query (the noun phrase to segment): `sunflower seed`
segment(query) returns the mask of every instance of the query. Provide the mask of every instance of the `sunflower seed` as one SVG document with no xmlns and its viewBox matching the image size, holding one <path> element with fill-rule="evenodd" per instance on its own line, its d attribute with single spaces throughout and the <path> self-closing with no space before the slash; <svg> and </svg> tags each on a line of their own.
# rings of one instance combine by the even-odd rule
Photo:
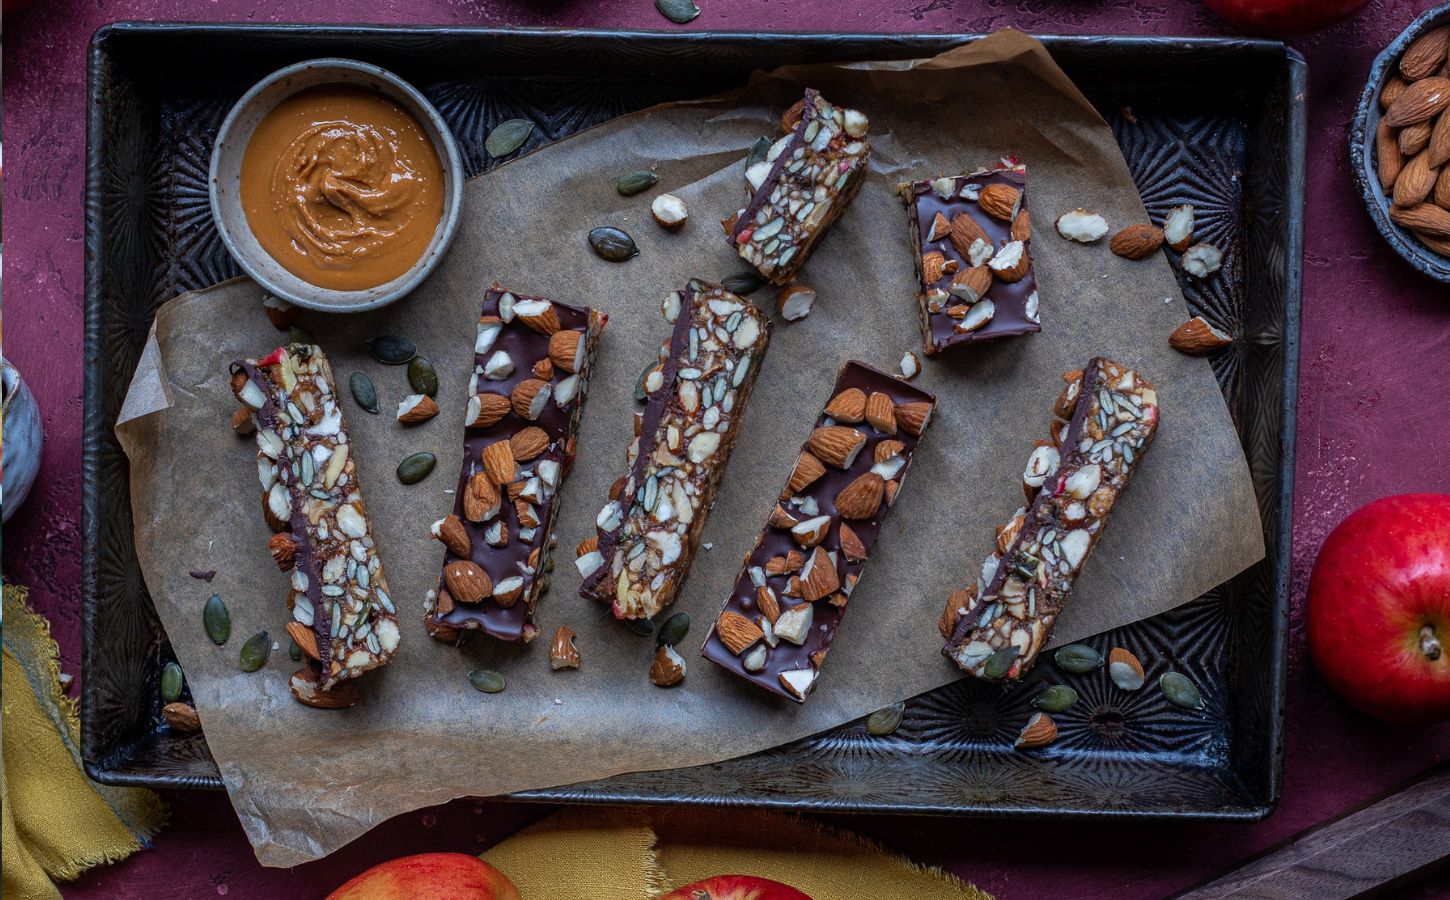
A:
<svg viewBox="0 0 1450 900">
<path fill-rule="evenodd" d="M 485 149 L 490 156 L 497 158 L 509 155 L 519 149 L 527 140 L 535 127 L 533 122 L 527 119 L 516 118 L 502 122 L 491 131 L 485 140 Z"/>
<path fill-rule="evenodd" d="M 1015 645 L 1010 645 L 995 652 L 984 664 L 983 673 L 984 677 L 990 680 L 1000 679 L 1007 675 L 1018 656 L 1020 651 Z"/>
<path fill-rule="evenodd" d="M 229 637 L 231 626 L 230 616 L 226 606 L 218 594 L 214 594 L 209 597 L 204 606 L 203 613 L 203 620 L 204 628 L 209 638 L 218 646 L 225 644 Z"/>
<path fill-rule="evenodd" d="M 654 623 L 651 619 L 644 618 L 640 619 L 629 619 L 625 620 L 626 627 L 637 634 L 647 636 L 654 633 L 655 629 Z"/>
<path fill-rule="evenodd" d="M 436 457 L 433 453 L 424 451 L 412 454 L 404 458 L 397 467 L 397 476 L 399 481 L 406 485 L 416 484 L 430 474 L 436 464 Z"/>
<path fill-rule="evenodd" d="M 242 671 L 247 672 L 254 672 L 261 668 L 267 661 L 271 648 L 271 641 L 267 631 L 261 631 L 246 640 L 240 651 L 239 658 L 239 664 Z"/>
<path fill-rule="evenodd" d="M 1078 699 L 1077 692 L 1071 687 L 1064 685 L 1053 685 L 1040 692 L 1031 702 L 1034 707 L 1049 713 L 1060 713 L 1071 707 Z"/>
<path fill-rule="evenodd" d="M 752 270 L 734 274 L 722 280 L 721 285 L 725 290 L 738 296 L 746 296 L 761 288 L 767 282 L 762 275 Z"/>
<path fill-rule="evenodd" d="M 1186 709 L 1201 710 L 1205 708 L 1205 704 L 1200 692 L 1189 678 L 1179 673 L 1170 671 L 1163 674 L 1159 680 L 1159 686 L 1167 700 L 1175 705 Z"/>
<path fill-rule="evenodd" d="M 658 646 L 674 646 L 679 644 L 684 638 L 690 626 L 690 616 L 684 612 L 678 612 L 667 619 L 659 628 L 656 640 Z"/>
<path fill-rule="evenodd" d="M 611 262 L 623 262 L 637 255 L 639 251 L 632 238 L 621 229 L 611 226 L 601 226 L 590 231 L 588 235 L 588 243 L 600 257 Z"/>
<path fill-rule="evenodd" d="M 692 0 L 656 0 L 655 4 L 657 8 L 666 18 L 678 24 L 684 24 L 688 23 L 700 15 L 700 10 Z"/>
<path fill-rule="evenodd" d="M 1059 667 L 1073 674 L 1083 674 L 1100 668 L 1104 662 L 1103 657 L 1096 651 L 1085 645 L 1073 644 L 1061 648 L 1054 654 L 1054 659 Z"/>
<path fill-rule="evenodd" d="M 632 196 L 653 187 L 658 181 L 658 176 L 653 172 L 644 170 L 627 173 L 619 179 L 616 186 L 618 193 L 623 196 Z"/>
<path fill-rule="evenodd" d="M 498 693 L 505 689 L 505 680 L 502 674 L 496 671 L 483 669 L 470 671 L 468 677 L 471 683 L 477 690 L 487 693 Z"/>
<path fill-rule="evenodd" d="M 436 396 L 438 388 L 438 377 L 434 366 L 427 357 L 419 355 L 412 358 L 408 363 L 408 380 L 414 392 L 432 397 Z"/>
<path fill-rule="evenodd" d="M 160 681 L 160 694 L 163 704 L 168 704 L 174 702 L 180 697 L 184 682 L 184 676 L 181 668 L 175 661 L 167 662 L 163 670 Z"/>
<path fill-rule="evenodd" d="M 359 407 L 373 414 L 377 414 L 379 410 L 378 398 L 376 390 L 370 378 L 364 372 L 356 371 L 350 376 L 349 385 L 355 401 Z"/>
<path fill-rule="evenodd" d="M 903 701 L 876 711 L 867 718 L 867 733 L 876 736 L 885 736 L 894 733 L 902 721 L 905 705 Z"/>
<path fill-rule="evenodd" d="M 375 359 L 382 363 L 389 365 L 401 365 L 409 362 L 416 354 L 416 347 L 413 341 L 404 336 L 396 335 L 383 335 L 367 340 L 366 346 Z"/>
</svg>

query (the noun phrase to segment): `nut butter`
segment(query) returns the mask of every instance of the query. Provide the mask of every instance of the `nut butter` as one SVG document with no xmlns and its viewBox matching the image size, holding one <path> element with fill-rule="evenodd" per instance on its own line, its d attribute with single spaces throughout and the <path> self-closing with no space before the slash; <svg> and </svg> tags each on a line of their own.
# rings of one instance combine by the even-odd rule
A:
<svg viewBox="0 0 1450 900">
<path fill-rule="evenodd" d="M 243 154 L 239 190 L 248 224 L 262 249 L 291 273 L 312 284 L 331 290 L 363 290 L 390 282 L 408 272 L 424 254 L 442 219 L 445 187 L 440 157 L 417 120 L 394 100 L 364 87 L 338 84 L 307 88 L 283 100 L 258 123 Z"/>
</svg>

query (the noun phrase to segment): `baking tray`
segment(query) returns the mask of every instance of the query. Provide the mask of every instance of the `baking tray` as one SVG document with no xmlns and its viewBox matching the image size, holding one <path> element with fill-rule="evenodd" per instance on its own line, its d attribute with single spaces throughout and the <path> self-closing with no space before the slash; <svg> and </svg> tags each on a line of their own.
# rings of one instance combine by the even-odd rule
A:
<svg viewBox="0 0 1450 900">
<path fill-rule="evenodd" d="M 1202 714 L 1175 709 L 1154 688 L 1124 695 L 1100 677 L 1076 679 L 1083 699 L 1058 719 L 1061 737 L 1050 749 L 1026 756 L 1009 750 L 1032 697 L 1055 668 L 1045 664 L 1014 689 L 965 679 L 912 699 L 898 732 L 870 737 L 861 721 L 752 756 L 687 769 L 633 774 L 510 796 L 535 801 L 752 805 L 808 810 L 1254 819 L 1267 815 L 1279 797 L 1302 244 L 1305 64 L 1280 43 L 1250 40 L 1043 36 L 1057 61 L 1109 118 L 1154 218 L 1178 202 L 1195 204 L 1203 237 L 1225 249 L 1225 277 L 1182 284 L 1191 309 L 1242 337 L 1212 359 L 1249 459 L 1268 549 L 1265 561 L 1180 609 L 1087 641 L 1102 652 L 1118 644 L 1186 673 L 1202 687 L 1210 705 Z M 120 23 L 99 30 L 91 43 L 88 142 L 84 490 L 82 752 L 89 775 L 107 784 L 215 788 L 221 785 L 202 734 L 176 735 L 159 723 L 158 676 L 170 652 L 135 560 L 126 460 L 112 431 L 156 306 L 178 293 L 239 275 L 210 220 L 205 179 L 213 135 L 230 104 L 254 81 L 280 66 L 311 57 L 347 55 L 380 64 L 409 79 L 434 101 L 458 139 L 470 175 L 489 168 L 482 141 L 493 123 L 521 114 L 538 122 L 530 147 L 653 103 L 702 96 L 742 84 L 753 70 L 789 63 L 925 57 L 974 38 L 970 35 L 749 34 Z"/>
</svg>

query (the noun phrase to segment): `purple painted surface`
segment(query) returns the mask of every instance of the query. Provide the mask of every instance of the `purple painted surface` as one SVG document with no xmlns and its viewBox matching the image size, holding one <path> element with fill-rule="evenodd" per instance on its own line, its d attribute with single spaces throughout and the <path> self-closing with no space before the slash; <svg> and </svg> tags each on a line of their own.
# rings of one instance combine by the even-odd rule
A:
<svg viewBox="0 0 1450 900">
<path fill-rule="evenodd" d="M 1258 825 L 1077 825 L 879 817 L 832 817 L 923 862 L 940 864 L 1001 897 L 1066 896 L 1089 898 L 1159 895 L 1192 884 L 1450 757 L 1450 729 L 1399 731 L 1354 714 L 1327 691 L 1306 660 L 1299 609 L 1310 566 L 1325 535 L 1348 512 L 1380 495 L 1450 488 L 1450 291 L 1418 276 L 1380 243 L 1347 172 L 1345 142 L 1350 115 L 1372 57 L 1430 1 L 1377 0 L 1354 20 L 1294 43 L 1310 61 L 1309 177 L 1294 561 L 1295 608 L 1291 649 L 1284 798 L 1276 814 Z M 96 26 L 111 20 L 208 18 L 241 21 L 354 21 L 360 8 L 343 0 L 317 0 L 304 8 L 279 0 L 220 0 L 201 6 L 179 0 L 42 1 L 5 19 L 4 131 L 7 168 L 4 189 L 6 353 L 24 372 L 44 412 L 47 442 L 40 484 L 8 527 L 3 556 L 7 579 L 32 586 L 32 602 L 53 620 L 68 672 L 78 672 L 79 464 L 81 442 L 84 88 L 86 43 Z M 72 898 L 179 896 L 296 897 L 319 895 L 367 865 L 404 853 L 433 850 L 477 851 L 548 811 L 541 807 L 461 801 L 395 819 L 327 860 L 289 871 L 258 868 L 223 795 L 173 794 L 174 819 L 151 850 L 90 874 L 65 892 Z M 1045 33 L 1119 32 L 1204 35 L 1228 33 L 1196 0 L 897 0 L 699 0 L 704 12 L 689 28 L 967 33 L 1007 26 Z M 371 22 L 672 28 L 646 0 L 515 0 L 376 0 L 365 12 Z"/>
</svg>

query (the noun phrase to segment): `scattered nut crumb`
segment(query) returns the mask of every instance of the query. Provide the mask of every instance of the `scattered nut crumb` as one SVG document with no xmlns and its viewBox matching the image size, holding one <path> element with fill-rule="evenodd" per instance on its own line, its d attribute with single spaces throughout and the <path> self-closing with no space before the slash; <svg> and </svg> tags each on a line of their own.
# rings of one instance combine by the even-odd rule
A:
<svg viewBox="0 0 1450 900">
<path fill-rule="evenodd" d="M 914 352 L 908 351 L 903 354 L 900 363 L 900 368 L 903 377 L 908 380 L 912 380 L 919 374 L 920 368 L 920 361 L 918 356 Z"/>
<path fill-rule="evenodd" d="M 778 296 L 777 303 L 778 310 L 787 321 L 797 321 L 806 317 L 810 312 L 816 298 L 816 292 L 811 288 L 803 284 L 797 283 L 784 287 Z"/>
<path fill-rule="evenodd" d="M 1197 243 L 1184 251 L 1181 261 L 1183 268 L 1189 275 L 1199 278 L 1204 278 L 1218 271 L 1221 267 L 1222 255 L 1220 250 L 1211 244 L 1203 243 Z"/>
<path fill-rule="evenodd" d="M 1166 243 L 1175 251 L 1182 252 L 1189 246 L 1192 241 L 1195 224 L 1194 206 L 1185 204 L 1170 209 L 1164 220 L 1162 227 Z"/>
<path fill-rule="evenodd" d="M 1077 242 L 1090 243 L 1101 239 L 1109 231 L 1107 222 L 1101 215 L 1079 207 L 1059 217 L 1056 222 L 1056 228 L 1063 237 Z"/>
<path fill-rule="evenodd" d="M 550 650 L 550 665 L 552 670 L 557 671 L 567 668 L 577 670 L 580 666 L 580 657 L 577 649 L 574 644 L 576 633 L 567 626 L 560 626 L 556 631 Z"/>
<path fill-rule="evenodd" d="M 651 682 L 660 687 L 669 687 L 679 684 L 684 680 L 686 672 L 686 662 L 671 646 L 665 645 L 659 648 L 655 657 L 649 673 Z"/>
</svg>

